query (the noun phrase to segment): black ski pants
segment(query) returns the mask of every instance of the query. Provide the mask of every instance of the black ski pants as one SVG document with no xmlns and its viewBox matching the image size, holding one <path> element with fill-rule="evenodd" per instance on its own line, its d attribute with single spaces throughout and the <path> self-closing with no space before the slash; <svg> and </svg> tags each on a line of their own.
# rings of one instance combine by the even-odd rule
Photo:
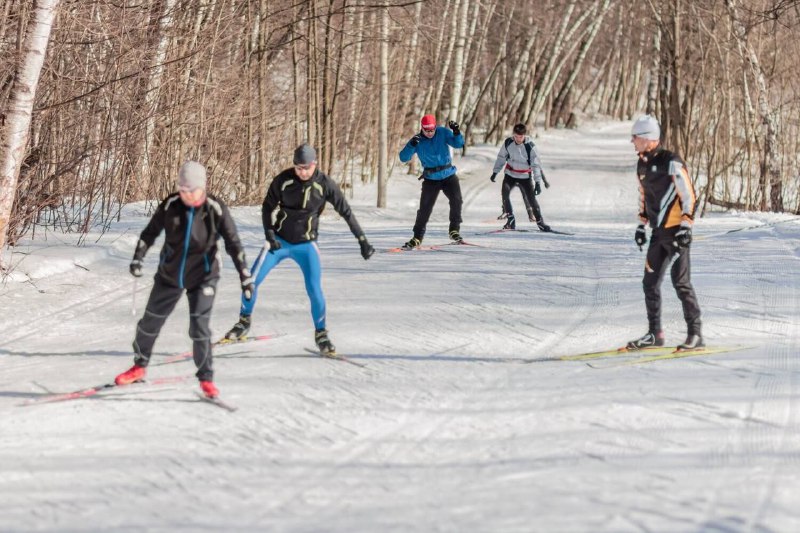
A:
<svg viewBox="0 0 800 533">
<path fill-rule="evenodd" d="M 524 179 L 515 179 L 506 174 L 503 181 L 501 192 L 503 211 L 508 215 L 513 215 L 513 210 L 510 199 L 511 192 L 515 187 L 519 187 L 525 203 L 529 219 L 534 222 L 542 220 L 541 210 L 536 197 L 532 178 Z"/>
<path fill-rule="evenodd" d="M 650 331 L 657 332 L 662 330 L 661 317 L 662 300 L 660 287 L 665 273 L 671 262 L 671 277 L 673 286 L 682 305 L 684 318 L 686 322 L 689 335 L 694 334 L 701 335 L 701 312 L 691 281 L 690 248 L 678 248 L 674 242 L 674 237 L 679 227 L 665 229 L 657 229 L 653 231 L 647 252 L 643 286 L 648 320 Z"/>
<path fill-rule="evenodd" d="M 450 206 L 449 215 L 449 231 L 459 231 L 462 220 L 462 206 L 463 202 L 458 178 L 455 174 L 443 180 L 435 180 L 423 179 L 421 192 L 420 203 L 413 230 L 415 238 L 422 240 L 425 233 L 427 224 L 440 191 L 448 198 Z"/>
<path fill-rule="evenodd" d="M 196 287 L 186 290 L 165 283 L 157 274 L 147 303 L 144 315 L 138 323 L 133 348 L 135 354 L 134 363 L 145 368 L 149 363 L 155 342 L 164 324 L 185 291 L 188 299 L 190 316 L 189 335 L 193 342 L 193 356 L 197 371 L 196 375 L 200 381 L 213 380 L 213 375 L 210 318 L 216 291 L 217 278 L 208 280 Z"/>
</svg>

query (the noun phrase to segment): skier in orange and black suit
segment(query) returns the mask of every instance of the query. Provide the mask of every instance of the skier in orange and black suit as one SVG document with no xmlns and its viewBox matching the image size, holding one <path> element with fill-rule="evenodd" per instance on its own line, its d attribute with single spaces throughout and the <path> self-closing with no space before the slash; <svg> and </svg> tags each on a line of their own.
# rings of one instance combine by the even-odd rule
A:
<svg viewBox="0 0 800 533">
<path fill-rule="evenodd" d="M 649 223 L 652 233 L 647 252 L 643 282 L 649 327 L 647 334 L 628 343 L 627 348 L 631 350 L 664 345 L 664 334 L 661 322 L 661 295 L 660 286 L 667 269 L 672 262 L 671 273 L 672 283 L 681 302 L 688 331 L 686 341 L 677 348 L 681 350 L 704 348 L 700 318 L 701 314 L 696 295 L 691 282 L 690 245 L 692 238 L 692 227 L 696 203 L 695 191 L 687 170 L 681 158 L 660 146 L 660 127 L 655 118 L 645 114 L 634 123 L 631 141 L 639 155 L 637 174 L 639 181 L 640 203 L 639 217 L 642 223 L 636 230 L 635 241 L 641 247 L 647 243 L 645 224 Z"/>
</svg>

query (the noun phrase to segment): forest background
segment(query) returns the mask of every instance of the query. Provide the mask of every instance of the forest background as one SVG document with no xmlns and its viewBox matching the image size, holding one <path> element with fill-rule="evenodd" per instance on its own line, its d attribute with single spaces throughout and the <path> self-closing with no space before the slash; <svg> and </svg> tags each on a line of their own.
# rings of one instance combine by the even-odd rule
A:
<svg viewBox="0 0 800 533">
<path fill-rule="evenodd" d="M 318 148 L 321 167 L 348 189 L 356 181 L 378 180 L 377 207 L 387 206 L 385 182 L 398 161 L 395 154 L 417 130 L 421 114 L 434 113 L 440 123 L 459 121 L 470 145 L 501 142 L 516 121 L 537 128 L 571 127 L 594 115 L 626 120 L 646 111 L 661 120 L 664 145 L 685 157 L 700 197 L 699 217 L 711 207 L 800 213 L 800 68 L 798 64 L 800 0 L 420 0 L 0 0 L 0 250 L 45 226 L 82 233 L 113 222 L 126 202 L 160 199 L 173 190 L 177 167 L 188 158 L 202 161 L 210 170 L 210 190 L 231 204 L 259 204 L 271 177 L 287 166 L 293 146 L 307 140 Z"/>
</svg>

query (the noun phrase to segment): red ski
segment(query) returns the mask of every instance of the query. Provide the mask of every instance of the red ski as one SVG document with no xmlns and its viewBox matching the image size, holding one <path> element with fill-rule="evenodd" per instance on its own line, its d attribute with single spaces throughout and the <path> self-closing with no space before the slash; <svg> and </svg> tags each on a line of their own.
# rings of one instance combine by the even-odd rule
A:
<svg viewBox="0 0 800 533">
<path fill-rule="evenodd" d="M 16 405 L 21 406 L 27 406 L 46 403 L 50 403 L 78 399 L 91 397 L 109 389 L 123 387 L 128 385 L 118 385 L 114 382 L 111 382 L 71 392 L 45 395 Z M 175 376 L 136 381 L 130 385 L 145 384 L 156 385 L 176 383 L 182 382 L 189 378 L 189 376 Z"/>
<path fill-rule="evenodd" d="M 267 335 L 263 335 L 243 338 L 235 340 L 224 338 L 212 343 L 212 347 L 226 346 L 232 344 L 239 344 L 251 342 L 270 340 L 283 336 L 285 334 L 271 334 Z M 179 362 L 193 358 L 193 352 L 190 350 L 185 352 L 168 357 L 164 360 L 157 363 L 150 364 L 151 367 L 164 365 Z"/>
</svg>

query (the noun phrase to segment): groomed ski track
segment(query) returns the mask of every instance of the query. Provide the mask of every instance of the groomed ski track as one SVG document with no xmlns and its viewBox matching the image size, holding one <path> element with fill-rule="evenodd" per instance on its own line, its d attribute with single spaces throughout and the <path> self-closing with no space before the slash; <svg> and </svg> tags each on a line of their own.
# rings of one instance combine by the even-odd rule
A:
<svg viewBox="0 0 800 533">
<path fill-rule="evenodd" d="M 0 292 L 0 531 L 228 531 L 333 532 L 726 531 L 800 531 L 800 224 L 789 215 L 714 213 L 697 221 L 692 256 L 693 278 L 703 312 L 705 337 L 715 344 L 759 346 L 752 350 L 595 371 L 578 360 L 520 364 L 521 360 L 612 348 L 646 331 L 641 280 L 644 256 L 633 243 L 638 199 L 629 124 L 593 123 L 577 131 L 547 131 L 536 141 L 552 187 L 539 196 L 546 223 L 575 236 L 528 233 L 474 235 L 500 227 L 500 184 L 488 181 L 497 146 L 469 147 L 467 157 L 456 159 L 464 193 L 464 239 L 487 247 L 452 247 L 451 253 L 377 254 L 366 263 L 345 224 L 329 208 L 323 216 L 320 241 L 329 330 L 338 349 L 365 369 L 305 353 L 314 338 L 300 270 L 287 260 L 261 285 L 252 333 L 287 333 L 271 341 L 215 348 L 216 383 L 236 413 L 201 405 L 193 378 L 177 385 L 113 389 L 94 398 L 20 408 L 18 403 L 51 392 L 63 392 L 106 381 L 131 365 L 130 344 L 152 283 L 160 242 L 149 252 L 137 289 L 135 318 L 131 313 L 133 282 L 126 269 L 139 232 L 146 222 L 144 204 L 131 205 L 108 233 L 91 235 L 79 249 L 62 233 L 24 246 L 13 257 L 16 268 Z M 373 246 L 382 250 L 409 240 L 419 197 L 419 182 L 398 164 L 389 185 L 389 209 L 375 209 L 375 186 L 357 184 L 352 205 Z M 238 282 L 227 256 L 212 321 L 215 337 L 224 333 L 238 317 Z M 186 301 L 175 310 L 157 343 L 155 359 L 189 349 Z M 259 207 L 233 209 L 250 261 L 263 243 Z M 686 335 L 679 303 L 667 276 L 662 287 L 667 341 L 675 345 Z M 447 243 L 447 200 L 440 195 L 423 244 Z M 193 375 L 192 360 L 150 369 L 152 377 Z M 519 228 L 530 229 L 518 191 L 512 195 Z"/>
</svg>

